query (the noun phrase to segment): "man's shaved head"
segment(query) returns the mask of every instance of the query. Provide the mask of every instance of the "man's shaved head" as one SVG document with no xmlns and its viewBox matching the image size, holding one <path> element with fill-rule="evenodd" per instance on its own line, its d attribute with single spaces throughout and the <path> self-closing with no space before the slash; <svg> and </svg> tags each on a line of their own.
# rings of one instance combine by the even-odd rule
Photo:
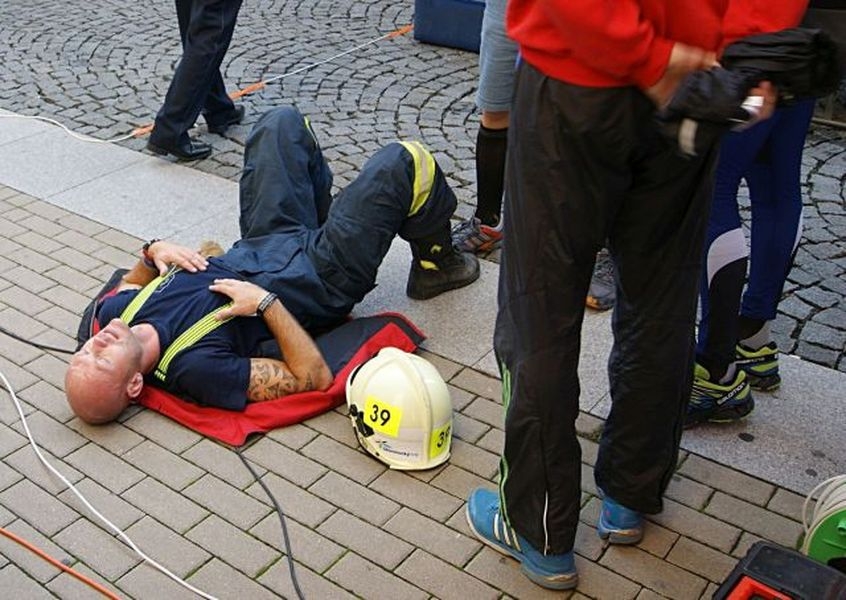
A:
<svg viewBox="0 0 846 600">
<path fill-rule="evenodd" d="M 142 352 L 141 345 L 127 326 L 116 318 L 83 345 L 71 360 L 65 378 L 65 391 L 70 407 L 79 418 L 90 424 L 102 424 L 114 420 L 140 392 L 143 386 L 143 377 L 140 370 Z"/>
</svg>

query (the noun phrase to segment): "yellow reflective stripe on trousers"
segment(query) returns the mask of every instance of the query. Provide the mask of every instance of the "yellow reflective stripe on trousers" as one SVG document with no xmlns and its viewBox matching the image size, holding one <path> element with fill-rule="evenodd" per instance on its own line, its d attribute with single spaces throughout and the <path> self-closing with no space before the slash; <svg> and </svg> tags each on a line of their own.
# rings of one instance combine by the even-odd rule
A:
<svg viewBox="0 0 846 600">
<path fill-rule="evenodd" d="M 428 198 L 433 186 L 435 174 L 435 160 L 429 151 L 419 142 L 400 142 L 401 145 L 412 155 L 415 169 L 413 187 L 413 199 L 407 216 L 414 216 L 422 207 Z"/>
<path fill-rule="evenodd" d="M 219 311 L 231 307 L 233 303 L 231 302 L 210 312 L 184 332 L 166 349 L 153 374 L 163 382 L 166 377 L 169 365 L 177 354 L 195 343 L 209 333 L 233 318 L 218 320 L 214 317 Z"/>
<path fill-rule="evenodd" d="M 304 123 L 307 130 L 315 143 L 315 144 L 319 149 L 319 144 L 316 136 L 311 126 L 311 125 L 310 121 L 308 117 L 304 117 Z"/>
</svg>

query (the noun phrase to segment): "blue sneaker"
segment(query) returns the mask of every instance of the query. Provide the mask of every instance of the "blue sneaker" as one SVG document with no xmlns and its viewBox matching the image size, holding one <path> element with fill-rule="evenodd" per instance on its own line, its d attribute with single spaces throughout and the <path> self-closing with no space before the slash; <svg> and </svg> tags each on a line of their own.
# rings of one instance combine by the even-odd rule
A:
<svg viewBox="0 0 846 600">
<path fill-rule="evenodd" d="M 605 496 L 602 501 L 602 508 L 597 527 L 597 532 L 600 538 L 607 539 L 610 543 L 628 545 L 638 543 L 643 537 L 643 518 L 639 513 L 623 506 L 609 497 Z"/>
<path fill-rule="evenodd" d="M 573 552 L 556 555 L 544 555 L 533 548 L 528 542 L 505 523 L 499 511 L 499 498 L 496 492 L 480 488 L 470 493 L 466 509 L 467 522 L 475 535 L 486 544 L 501 553 L 512 557 L 520 562 L 522 572 L 533 582 L 545 588 L 559 590 L 566 590 L 576 588 L 578 581 L 578 575 L 576 571 Z"/>
</svg>

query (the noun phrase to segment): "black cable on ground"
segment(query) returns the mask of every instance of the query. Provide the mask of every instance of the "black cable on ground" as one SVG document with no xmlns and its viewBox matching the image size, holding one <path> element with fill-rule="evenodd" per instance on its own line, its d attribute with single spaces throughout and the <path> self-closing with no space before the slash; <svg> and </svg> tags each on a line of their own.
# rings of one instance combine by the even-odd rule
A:
<svg viewBox="0 0 846 600">
<path fill-rule="evenodd" d="M 44 350 L 56 352 L 71 355 L 75 353 L 75 350 L 71 350 L 38 343 L 14 333 L 1 326 L 0 328 L 0 332 L 12 338 L 37 348 Z"/>
<path fill-rule="evenodd" d="M 241 452 L 240 448 L 235 447 L 234 450 L 244 464 L 265 492 L 272 502 L 279 517 L 281 526 L 289 570 L 293 586 L 297 595 L 300 600 L 306 600 L 299 586 L 299 583 L 296 575 L 290 541 L 284 512 L 273 494 Z"/>
</svg>

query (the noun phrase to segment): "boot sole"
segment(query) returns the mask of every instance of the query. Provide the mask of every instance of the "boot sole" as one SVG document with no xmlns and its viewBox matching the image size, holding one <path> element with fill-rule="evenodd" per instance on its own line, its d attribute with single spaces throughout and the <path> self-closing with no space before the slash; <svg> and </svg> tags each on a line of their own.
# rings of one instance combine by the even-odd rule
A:
<svg viewBox="0 0 846 600">
<path fill-rule="evenodd" d="M 747 371 L 747 379 L 751 387 L 756 390 L 766 392 L 773 391 L 779 388 L 782 380 L 778 374 L 762 376 L 756 375 Z"/>
<path fill-rule="evenodd" d="M 176 154 L 165 148 L 152 143 L 148 141 L 146 148 L 154 154 L 162 156 L 172 155 L 180 162 L 186 162 L 208 158 L 212 153 L 211 149 L 194 157 L 187 157 Z"/>
<path fill-rule="evenodd" d="M 754 411 L 754 399 L 749 402 L 739 405 L 728 407 L 723 407 L 709 414 L 700 416 L 692 420 L 686 420 L 684 424 L 684 428 L 689 428 L 702 423 L 728 423 L 740 421 L 749 416 Z"/>
</svg>

